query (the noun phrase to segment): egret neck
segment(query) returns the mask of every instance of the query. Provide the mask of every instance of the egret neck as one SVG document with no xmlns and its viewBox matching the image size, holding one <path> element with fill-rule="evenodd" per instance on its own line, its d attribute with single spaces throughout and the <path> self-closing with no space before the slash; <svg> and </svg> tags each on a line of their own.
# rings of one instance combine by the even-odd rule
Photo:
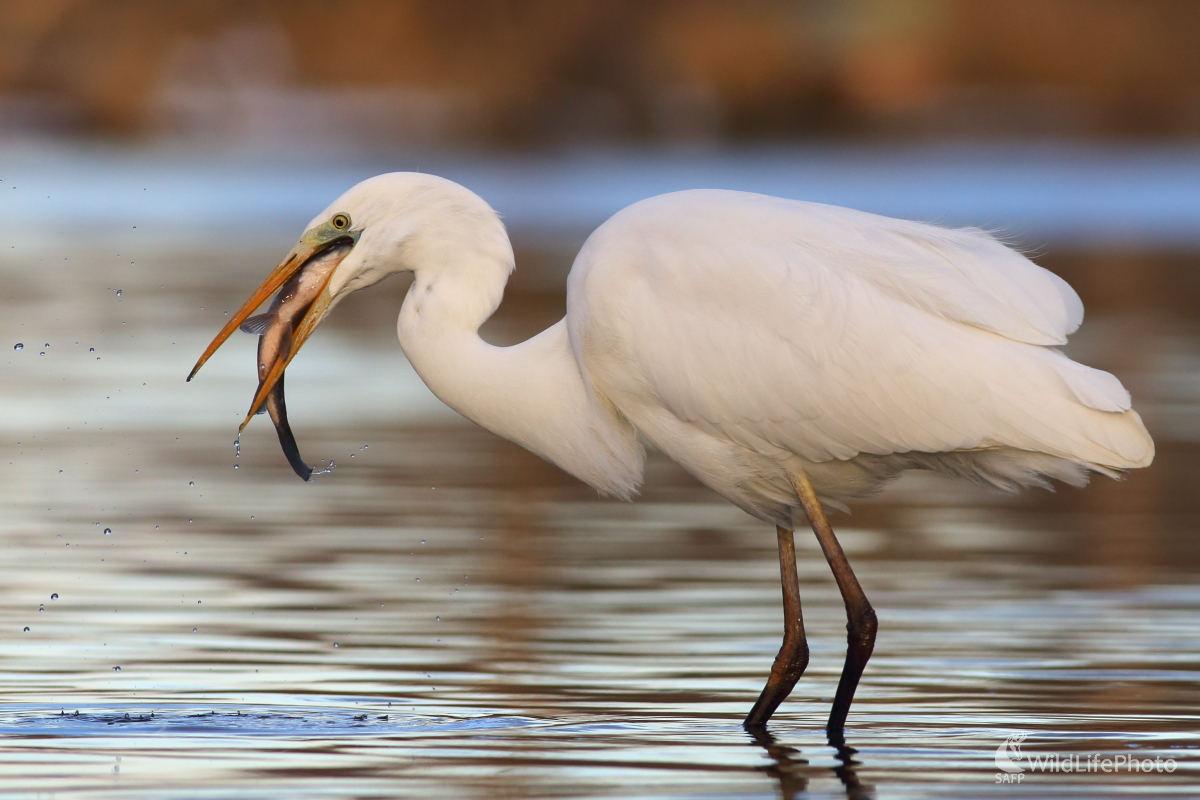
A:
<svg viewBox="0 0 1200 800">
<path fill-rule="evenodd" d="M 414 280 L 402 306 L 397 325 L 399 341 L 408 359 L 430 390 L 447 405 L 488 430 L 530 450 L 602 492 L 629 499 L 642 481 L 644 451 L 632 427 L 606 402 L 589 391 L 570 344 L 565 318 L 525 342 L 506 347 L 494 346 L 479 338 L 479 328 L 498 307 L 513 260 L 504 236 L 506 254 L 473 248 L 438 254 L 428 265 L 413 264 Z M 455 238 L 442 238 L 443 243 L 455 242 Z"/>
</svg>

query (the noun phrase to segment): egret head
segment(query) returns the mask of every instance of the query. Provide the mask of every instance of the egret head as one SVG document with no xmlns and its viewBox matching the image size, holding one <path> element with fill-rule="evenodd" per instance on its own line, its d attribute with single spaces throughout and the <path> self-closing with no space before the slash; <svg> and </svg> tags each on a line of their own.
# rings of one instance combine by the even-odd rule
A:
<svg viewBox="0 0 1200 800">
<path fill-rule="evenodd" d="M 418 173 L 389 173 L 365 180 L 345 193 L 311 221 L 295 246 L 229 320 L 201 356 L 188 377 L 189 382 L 204 363 L 259 306 L 278 291 L 267 320 L 256 326 L 252 319 L 245 329 L 271 336 L 271 347 L 260 347 L 259 385 L 245 422 L 258 411 L 296 353 L 341 298 L 397 272 L 417 270 L 417 264 L 433 272 L 458 260 L 445 257 L 446 244 L 453 242 L 457 249 L 477 247 L 505 249 L 511 266 L 511 248 L 496 213 L 481 198 L 450 180 Z"/>
</svg>

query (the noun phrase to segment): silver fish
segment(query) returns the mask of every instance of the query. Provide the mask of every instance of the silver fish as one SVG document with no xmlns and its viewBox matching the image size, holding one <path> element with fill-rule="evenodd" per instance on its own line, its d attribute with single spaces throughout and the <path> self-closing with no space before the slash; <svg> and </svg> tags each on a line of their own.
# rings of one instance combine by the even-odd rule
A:
<svg viewBox="0 0 1200 800">
<path fill-rule="evenodd" d="M 259 384 L 256 397 L 261 390 L 273 365 L 279 362 L 286 362 L 291 352 L 295 323 L 302 318 L 326 284 L 329 275 L 345 255 L 349 247 L 342 246 L 332 248 L 312 258 L 289 280 L 282 286 L 266 312 L 247 319 L 240 327 L 243 332 L 260 335 L 257 354 Z M 310 481 L 313 469 L 304 462 L 287 418 L 284 388 L 284 376 L 281 374 L 255 413 L 267 412 L 274 423 L 283 452 L 295 472 L 303 480 Z"/>
</svg>

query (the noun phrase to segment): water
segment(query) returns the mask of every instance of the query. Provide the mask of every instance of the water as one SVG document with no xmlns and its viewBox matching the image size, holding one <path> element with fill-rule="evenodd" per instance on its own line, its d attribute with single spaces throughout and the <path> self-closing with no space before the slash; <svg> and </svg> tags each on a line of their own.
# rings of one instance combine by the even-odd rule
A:
<svg viewBox="0 0 1200 800">
<path fill-rule="evenodd" d="M 501 211 L 510 227 L 590 229 L 621 208 L 651 195 L 697 187 L 737 189 L 842 205 L 895 216 L 1004 229 L 1036 247 L 1048 241 L 1081 245 L 1124 243 L 1196 247 L 1200 241 L 1200 149 L 1193 144 L 1145 146 L 1091 144 L 1070 141 L 1032 146 L 938 143 L 928 145 L 764 148 L 737 151 L 692 149 L 587 151 L 505 158 L 484 155 L 419 153 L 382 158 L 323 152 L 295 156 L 278 150 L 231 154 L 193 147 L 129 150 L 0 143 L 0 206 L 5 212 L 0 227 L 14 242 L 33 242 L 62 234 L 65 226 L 142 241 L 221 231 L 223 240 L 267 231 L 293 238 L 319 210 L 355 182 L 385 171 L 414 170 L 437 173 L 470 187 Z M 114 275 L 112 289 L 124 288 Z"/>
<path fill-rule="evenodd" d="M 1007 498 L 917 474 L 833 522 L 880 617 L 880 637 L 850 717 L 851 759 L 840 757 L 821 734 L 844 654 L 844 617 L 836 589 L 812 537 L 798 531 L 799 570 L 813 663 L 763 740 L 738 727 L 762 685 L 779 642 L 781 615 L 773 532 L 712 495 L 660 456 L 651 459 L 645 493 L 636 505 L 604 500 L 542 461 L 461 421 L 431 398 L 405 364 L 393 337 L 401 280 L 347 300 L 288 369 L 289 411 L 305 458 L 340 467 L 304 485 L 285 464 L 269 422 L 259 418 L 229 447 L 255 386 L 253 337 L 238 336 L 188 385 L 182 378 L 230 312 L 291 245 L 285 238 L 135 236 L 132 221 L 119 232 L 102 228 L 0 247 L 6 341 L 54 342 L 43 358 L 27 348 L 0 357 L 0 541 L 0 782 L 7 795 L 102 798 L 643 797 L 909 797 L 1194 795 L 1200 722 L 1200 499 L 1200 336 L 1196 254 L 1186 249 L 1046 250 L 1044 261 L 1078 286 L 1090 313 L 1070 352 L 1122 376 L 1160 444 L 1156 464 L 1122 482 Z M 561 278 L 580 233 L 517 231 L 519 270 L 501 315 L 485 332 L 495 342 L 517 341 L 562 314 Z M 1024 772 L 1020 786 L 997 784 L 996 748 L 1023 732 L 1025 756 L 1174 758 L 1174 773 Z"/>
</svg>

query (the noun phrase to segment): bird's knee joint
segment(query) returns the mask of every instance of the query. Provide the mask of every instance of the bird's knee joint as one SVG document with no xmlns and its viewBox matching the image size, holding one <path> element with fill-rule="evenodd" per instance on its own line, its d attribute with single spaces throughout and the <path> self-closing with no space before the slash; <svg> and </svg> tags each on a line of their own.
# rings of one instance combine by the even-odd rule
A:
<svg viewBox="0 0 1200 800">
<path fill-rule="evenodd" d="M 798 642 L 786 639 L 776 658 L 774 669 L 783 675 L 801 675 L 809 663 L 809 649 L 806 640 L 802 639 Z"/>
<path fill-rule="evenodd" d="M 878 623 L 877 616 L 872 606 L 868 604 L 859 612 L 859 627 L 864 633 L 868 633 L 873 638 L 877 631 L 878 627 Z"/>
<path fill-rule="evenodd" d="M 850 641 L 855 642 L 868 649 L 872 648 L 877 634 L 878 622 L 874 609 L 867 603 L 861 608 L 850 614 L 848 618 L 847 627 Z"/>
<path fill-rule="evenodd" d="M 791 665 L 801 673 L 805 670 L 809 662 L 810 653 L 806 642 L 802 642 L 796 649 L 791 658 Z"/>
</svg>

